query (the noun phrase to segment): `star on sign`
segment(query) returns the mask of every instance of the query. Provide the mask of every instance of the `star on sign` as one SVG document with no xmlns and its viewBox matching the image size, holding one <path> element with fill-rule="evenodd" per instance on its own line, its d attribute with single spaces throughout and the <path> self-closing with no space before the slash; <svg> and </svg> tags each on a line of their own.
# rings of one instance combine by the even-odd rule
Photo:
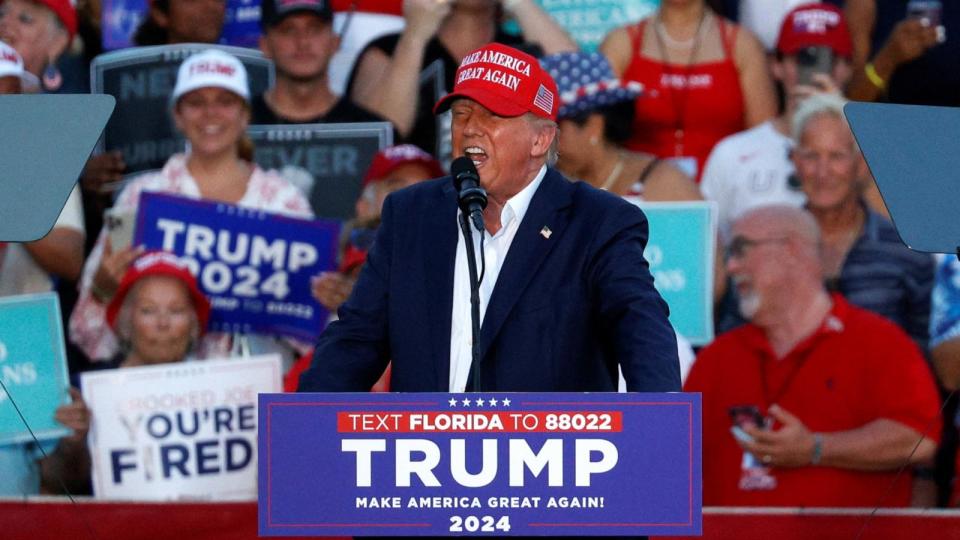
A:
<svg viewBox="0 0 960 540">
<path fill-rule="evenodd" d="M 508 407 L 509 406 L 511 402 L 509 399 L 510 398 L 505 398 L 502 400 L 502 404 L 504 407 Z"/>
<path fill-rule="evenodd" d="M 475 401 L 476 406 L 481 407 L 483 407 L 485 402 L 484 401 L 482 398 L 477 398 Z"/>
<path fill-rule="evenodd" d="M 470 406 L 471 402 L 469 398 L 464 398 L 462 401 L 463 406 Z"/>
<path fill-rule="evenodd" d="M 496 398 L 490 398 L 488 401 L 490 406 L 493 407 L 497 406 L 497 402 Z"/>
<path fill-rule="evenodd" d="M 449 406 L 451 407 L 455 407 L 457 403 L 457 401 L 455 398 L 451 398 L 448 402 Z"/>
</svg>

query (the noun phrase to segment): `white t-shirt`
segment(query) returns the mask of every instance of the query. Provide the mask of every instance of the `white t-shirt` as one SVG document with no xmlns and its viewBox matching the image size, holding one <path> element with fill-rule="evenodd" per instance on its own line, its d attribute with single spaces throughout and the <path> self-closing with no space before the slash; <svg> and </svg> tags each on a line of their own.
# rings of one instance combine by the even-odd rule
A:
<svg viewBox="0 0 960 540">
<path fill-rule="evenodd" d="M 54 282 L 50 275 L 39 266 L 24 246 L 18 243 L 8 243 L 0 253 L 0 296 L 4 296 L 44 292 L 50 292 L 54 287 Z M 70 195 L 53 228 L 62 228 L 76 230 L 83 234 L 85 233 L 83 209 L 79 186 L 75 186 Z"/>
<path fill-rule="evenodd" d="M 453 303 L 451 325 L 451 340 L 449 390 L 453 392 L 464 392 L 467 384 L 472 364 L 472 320 L 470 298 L 470 282 L 466 246 L 462 234 L 458 234 L 453 287 Z M 501 227 L 493 237 L 486 237 L 483 242 L 485 270 L 479 289 L 479 312 L 481 325 L 500 272 L 516 234 L 534 195 L 546 173 L 546 166 L 542 166 L 536 177 L 521 191 L 506 201 L 501 213 Z M 480 242 L 480 233 L 471 227 L 475 251 Z M 478 273 L 481 267 L 481 261 L 476 257 Z M 459 231 L 459 211 L 457 227 Z"/>
<path fill-rule="evenodd" d="M 800 189 L 789 185 L 789 179 L 795 170 L 788 156 L 793 143 L 790 138 L 777 131 L 771 120 L 749 129 L 726 137 L 715 146 L 706 162 L 701 183 L 701 190 L 705 198 L 717 202 L 719 213 L 718 220 L 721 237 L 725 240 L 729 239 L 729 230 L 734 220 L 749 209 L 770 204 L 784 204 L 802 206 L 806 197 Z"/>
<path fill-rule="evenodd" d="M 814 0 L 741 0 L 739 7 L 739 21 L 741 25 L 754 33 L 760 40 L 767 51 L 775 50 L 781 26 L 787 14 L 794 8 L 802 4 L 819 3 Z"/>
</svg>

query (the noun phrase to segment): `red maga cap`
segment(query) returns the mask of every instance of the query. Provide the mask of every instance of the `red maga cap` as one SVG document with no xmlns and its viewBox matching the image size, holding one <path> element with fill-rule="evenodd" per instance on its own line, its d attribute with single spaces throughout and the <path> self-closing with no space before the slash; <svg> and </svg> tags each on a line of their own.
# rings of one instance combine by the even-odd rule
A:
<svg viewBox="0 0 960 540">
<path fill-rule="evenodd" d="M 363 188 L 372 183 L 386 179 L 388 175 L 401 166 L 408 164 L 420 164 L 426 168 L 431 178 L 438 178 L 446 175 L 440 164 L 433 156 L 414 145 L 410 144 L 403 144 L 385 148 L 377 153 L 371 163 L 362 182 Z"/>
<path fill-rule="evenodd" d="M 506 45 L 491 43 L 469 54 L 464 58 L 456 72 L 454 90 L 434 105 L 434 113 L 438 114 L 447 110 L 456 98 L 468 98 L 478 103 L 496 115 L 515 118 L 528 112 L 540 117 L 556 121 L 559 101 L 556 83 L 547 71 L 543 69 L 534 57 Z"/>
<path fill-rule="evenodd" d="M 849 30 L 843 13 L 840 9 L 830 4 L 805 4 L 795 8 L 787 14 L 781 27 L 777 45 L 777 50 L 781 53 L 787 55 L 793 54 L 804 48 L 820 46 L 826 46 L 833 50 L 836 56 L 849 58 L 852 54 L 852 43 Z"/>
<path fill-rule="evenodd" d="M 208 299 L 200 290 L 195 278 L 190 272 L 185 263 L 171 253 L 160 251 L 151 251 L 143 254 L 134 261 L 127 270 L 122 278 L 118 288 L 107 308 L 106 315 L 107 321 L 111 328 L 116 329 L 117 318 L 127 295 L 135 283 L 144 277 L 155 276 L 169 276 L 179 280 L 188 288 L 197 317 L 201 334 L 205 330 L 209 319 L 211 307 Z"/>
</svg>

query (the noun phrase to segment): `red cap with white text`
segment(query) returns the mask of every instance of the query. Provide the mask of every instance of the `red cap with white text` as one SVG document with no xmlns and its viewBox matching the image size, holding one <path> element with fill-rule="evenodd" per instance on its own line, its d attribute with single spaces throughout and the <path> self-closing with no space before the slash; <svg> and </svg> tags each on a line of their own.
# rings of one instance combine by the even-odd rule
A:
<svg viewBox="0 0 960 540">
<path fill-rule="evenodd" d="M 205 330 L 210 316 L 211 306 L 208 299 L 199 288 L 196 279 L 191 273 L 186 264 L 175 255 L 171 253 L 162 251 L 150 251 L 141 255 L 132 263 L 123 276 L 116 292 L 107 307 L 106 314 L 107 323 L 116 330 L 117 318 L 127 295 L 132 288 L 140 279 L 151 276 L 164 276 L 176 278 L 185 285 L 191 297 L 201 333 Z"/>
<path fill-rule="evenodd" d="M 559 102 L 556 83 L 547 71 L 542 68 L 536 58 L 506 45 L 491 43 L 465 56 L 456 73 L 454 91 L 438 101 L 434 107 L 434 113 L 438 114 L 447 110 L 455 99 L 462 98 L 471 99 L 498 116 L 511 117 L 520 116 L 528 112 L 540 117 L 556 121 Z"/>
<path fill-rule="evenodd" d="M 362 182 L 364 187 L 371 183 L 387 179 L 388 175 L 401 166 L 409 164 L 420 164 L 427 170 L 430 178 L 438 178 L 445 175 L 441 165 L 433 156 L 413 144 L 403 144 L 385 148 L 376 154 Z"/>
<path fill-rule="evenodd" d="M 776 49 L 781 53 L 787 55 L 793 54 L 804 48 L 821 46 L 830 47 L 836 56 L 849 58 L 852 54 L 852 42 L 849 30 L 842 10 L 830 4 L 821 3 L 799 5 L 787 14 L 781 27 Z"/>
</svg>

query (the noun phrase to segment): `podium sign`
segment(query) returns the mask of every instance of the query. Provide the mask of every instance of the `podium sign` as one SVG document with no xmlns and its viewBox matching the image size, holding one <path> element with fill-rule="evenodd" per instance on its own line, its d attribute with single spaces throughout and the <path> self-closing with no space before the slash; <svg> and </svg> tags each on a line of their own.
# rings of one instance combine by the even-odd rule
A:
<svg viewBox="0 0 960 540">
<path fill-rule="evenodd" d="M 259 534 L 266 536 L 312 535 L 316 536 L 559 535 L 696 535 L 701 533 L 701 418 L 699 394 L 495 393 L 472 394 L 261 394 L 259 409 Z"/>
</svg>

